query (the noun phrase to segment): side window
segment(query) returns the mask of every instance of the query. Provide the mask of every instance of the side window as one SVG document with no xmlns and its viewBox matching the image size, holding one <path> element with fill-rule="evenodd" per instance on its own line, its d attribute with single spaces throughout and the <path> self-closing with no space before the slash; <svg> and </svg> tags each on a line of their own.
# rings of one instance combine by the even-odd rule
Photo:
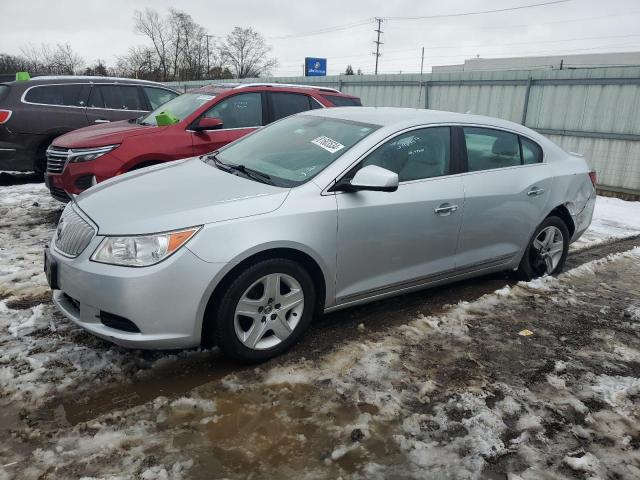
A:
<svg viewBox="0 0 640 480">
<path fill-rule="evenodd" d="M 102 95 L 101 90 L 98 86 L 93 86 L 90 93 L 89 97 L 88 106 L 91 108 L 105 108 L 104 100 Z"/>
<path fill-rule="evenodd" d="M 450 148 L 450 127 L 430 127 L 411 131 L 394 138 L 374 151 L 362 162 L 361 166 L 376 165 L 397 173 L 400 182 L 443 176 L 451 173 Z"/>
<path fill-rule="evenodd" d="M 66 106 L 77 106 L 84 107 L 86 98 L 86 86 L 81 84 L 67 84 L 63 85 L 49 85 L 32 87 L 27 93 L 24 100 L 27 102 L 51 105 Z"/>
<path fill-rule="evenodd" d="M 463 128 L 466 146 L 468 162 L 468 171 L 472 172 L 521 165 L 520 148 L 517 135 L 502 131 L 482 128 L 468 127 Z"/>
<path fill-rule="evenodd" d="M 103 108 L 121 110 L 132 110 L 142 111 L 147 110 L 140 94 L 140 90 L 135 86 L 103 85 L 95 85 L 91 90 L 89 101 L 89 106 L 93 108 Z"/>
<path fill-rule="evenodd" d="M 523 137 L 520 137 L 522 149 L 523 164 L 533 164 L 542 162 L 542 150 L 540 146 L 534 142 Z"/>
<path fill-rule="evenodd" d="M 274 121 L 300 112 L 310 110 L 311 108 L 311 100 L 309 96 L 302 94 L 276 92 L 270 94 L 273 112 L 273 119 Z"/>
<path fill-rule="evenodd" d="M 361 100 L 358 98 L 344 97 L 336 95 L 321 95 L 326 99 L 330 101 L 333 105 L 337 107 L 346 106 L 362 106 Z"/>
<path fill-rule="evenodd" d="M 151 87 L 143 87 L 149 101 L 152 110 L 154 110 L 161 105 L 174 98 L 178 95 L 171 91 L 163 89 Z"/>
<path fill-rule="evenodd" d="M 140 88 L 136 86 L 119 86 L 120 90 L 122 94 L 123 100 L 123 109 L 128 110 L 146 111 L 147 109 L 146 104 L 142 96 L 142 93 Z"/>
<path fill-rule="evenodd" d="M 223 129 L 257 127 L 262 125 L 262 95 L 258 92 L 251 92 L 232 96 L 223 100 L 205 113 L 204 117 L 220 118 L 223 122 Z"/>
</svg>

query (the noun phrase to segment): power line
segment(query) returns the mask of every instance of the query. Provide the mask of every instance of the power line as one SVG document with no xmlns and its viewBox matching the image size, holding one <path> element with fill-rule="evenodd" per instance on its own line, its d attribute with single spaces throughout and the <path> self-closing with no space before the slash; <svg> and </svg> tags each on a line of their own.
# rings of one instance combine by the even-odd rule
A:
<svg viewBox="0 0 640 480">
<path fill-rule="evenodd" d="M 373 21 L 398 20 L 415 20 L 454 17 L 479 15 L 526 9 L 555 4 L 570 2 L 575 0 L 555 0 L 551 1 L 506 8 L 490 10 L 443 14 L 424 16 L 404 17 L 400 16 L 394 17 L 376 17 Z M 294 38 L 299 38 L 330 33 L 370 24 L 373 20 L 369 18 L 357 22 L 329 27 L 314 31 L 295 34 L 290 34 L 277 36 L 265 37 L 269 40 L 276 40 Z"/>
<path fill-rule="evenodd" d="M 401 20 L 418 20 L 440 18 L 468 16 L 480 15 L 494 13 L 499 13 L 509 11 L 519 10 L 551 5 L 556 4 L 569 2 L 574 0 L 554 0 L 546 2 L 498 9 L 479 11 L 465 12 L 450 14 L 441 14 L 425 16 L 406 16 L 384 17 L 384 20 L 392 20 L 396 21 Z"/>
<path fill-rule="evenodd" d="M 329 27 L 321 29 L 315 31 L 307 32 L 299 34 L 292 34 L 277 36 L 266 37 L 267 40 L 276 40 L 305 37 L 340 31 L 354 28 L 365 25 L 370 25 L 372 21 L 371 19 L 361 21 L 348 24 Z"/>
<path fill-rule="evenodd" d="M 375 71 L 377 75 L 378 68 L 379 58 L 381 55 L 379 51 L 380 47 L 381 46 L 383 42 L 380 41 L 380 37 L 383 32 L 381 29 L 381 25 L 384 19 L 377 17 L 375 19 L 377 23 L 377 29 L 373 30 L 378 33 L 377 34 L 377 40 L 373 42 L 376 44 L 376 51 L 374 54 L 376 58 L 375 59 Z"/>
</svg>

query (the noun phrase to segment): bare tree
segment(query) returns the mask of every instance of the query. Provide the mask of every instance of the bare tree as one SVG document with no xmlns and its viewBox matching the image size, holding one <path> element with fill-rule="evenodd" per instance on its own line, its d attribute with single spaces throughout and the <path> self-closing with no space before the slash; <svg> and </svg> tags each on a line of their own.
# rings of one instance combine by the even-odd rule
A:
<svg viewBox="0 0 640 480">
<path fill-rule="evenodd" d="M 272 69 L 277 66 L 277 59 L 268 57 L 271 47 L 267 45 L 263 36 L 250 27 L 247 28 L 235 27 L 232 32 L 228 35 L 225 42 L 221 45 L 220 52 L 224 62 L 228 64 L 230 69 L 236 78 L 258 77 L 262 75 L 268 75 Z"/>
<path fill-rule="evenodd" d="M 19 71 L 29 70 L 27 66 L 26 61 L 23 57 L 5 54 L 0 54 L 0 74 L 13 74 Z"/>
<path fill-rule="evenodd" d="M 71 75 L 75 73 L 84 66 L 84 59 L 73 50 L 70 44 L 58 44 L 54 47 L 44 43 L 39 46 L 31 44 L 25 45 L 20 48 L 23 57 L 27 68 L 33 72 Z"/>
<path fill-rule="evenodd" d="M 159 80 L 162 75 L 162 68 L 158 61 L 155 51 L 152 47 L 139 46 L 135 47 L 131 47 L 126 55 L 117 57 L 115 70 L 118 76 L 151 80 Z"/>
<path fill-rule="evenodd" d="M 167 21 L 159 16 L 158 11 L 148 8 L 143 11 L 136 10 L 134 13 L 135 31 L 147 37 L 151 42 L 155 51 L 162 75 L 160 79 L 164 81 L 169 80 L 168 57 L 168 52 L 170 40 L 170 30 Z"/>
</svg>

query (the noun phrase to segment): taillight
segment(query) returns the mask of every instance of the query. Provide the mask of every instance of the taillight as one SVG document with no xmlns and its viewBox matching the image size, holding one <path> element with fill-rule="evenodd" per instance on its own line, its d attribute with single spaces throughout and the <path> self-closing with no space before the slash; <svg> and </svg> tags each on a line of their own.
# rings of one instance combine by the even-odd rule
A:
<svg viewBox="0 0 640 480">
<path fill-rule="evenodd" d="M 8 121 L 12 114 L 12 111 L 8 110 L 0 110 L 0 124 L 3 124 Z"/>
<path fill-rule="evenodd" d="M 597 175 L 595 170 L 590 170 L 588 173 L 591 181 L 594 187 L 596 187 L 597 179 Z"/>
</svg>

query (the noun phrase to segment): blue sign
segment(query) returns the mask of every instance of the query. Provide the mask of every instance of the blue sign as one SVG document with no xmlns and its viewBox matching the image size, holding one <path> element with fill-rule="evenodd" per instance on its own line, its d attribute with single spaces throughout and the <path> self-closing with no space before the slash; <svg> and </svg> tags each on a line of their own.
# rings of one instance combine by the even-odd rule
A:
<svg viewBox="0 0 640 480">
<path fill-rule="evenodd" d="M 305 57 L 305 76 L 327 76 L 327 58 L 317 58 Z"/>
</svg>

